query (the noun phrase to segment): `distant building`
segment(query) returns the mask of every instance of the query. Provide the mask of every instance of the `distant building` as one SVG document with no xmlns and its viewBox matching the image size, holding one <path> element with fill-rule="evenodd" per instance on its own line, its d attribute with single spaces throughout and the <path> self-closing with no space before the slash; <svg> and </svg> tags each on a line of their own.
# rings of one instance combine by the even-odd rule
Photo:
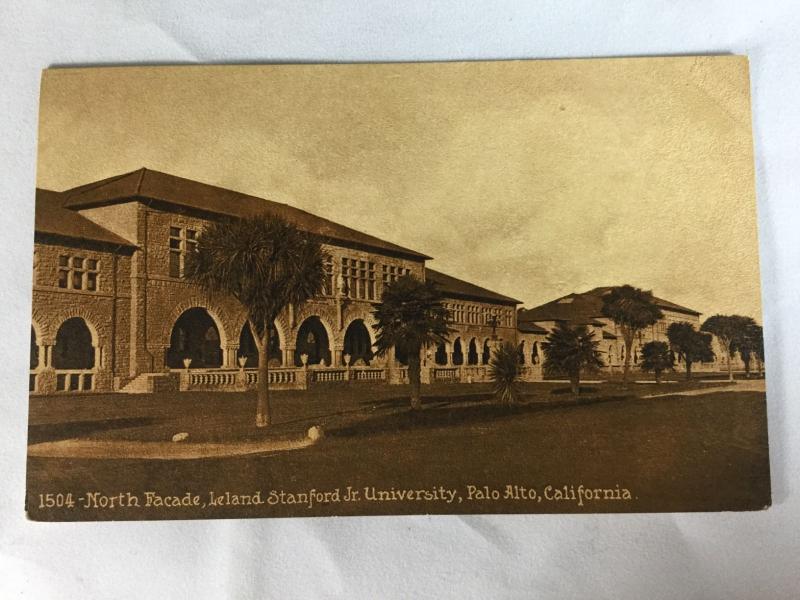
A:
<svg viewBox="0 0 800 600">
<path fill-rule="evenodd" d="M 621 334 L 614 322 L 602 314 L 603 297 L 611 291 L 612 287 L 598 287 L 583 293 L 572 293 L 552 301 L 530 309 L 519 309 L 518 314 L 518 328 L 522 331 L 536 327 L 546 334 L 553 330 L 558 322 L 565 322 L 575 325 L 586 325 L 600 343 L 599 348 L 605 367 L 610 371 L 619 370 L 623 367 L 625 359 L 625 345 Z M 655 303 L 662 311 L 664 317 L 651 326 L 639 332 L 632 347 L 630 365 L 635 368 L 640 360 L 642 346 L 651 341 L 662 341 L 668 343 L 667 329 L 672 322 L 688 322 L 699 330 L 701 323 L 701 313 L 692 309 L 654 296 Z M 727 367 L 726 356 L 715 338 L 711 344 L 717 358 L 713 362 L 693 364 L 693 370 L 715 370 Z M 734 356 L 734 368 L 744 368 L 738 356 Z M 680 370 L 682 366 L 676 357 L 676 365 Z"/>
<path fill-rule="evenodd" d="M 318 382 L 380 380 L 396 384 L 407 380 L 404 357 L 393 354 L 380 360 L 372 354 L 375 341 L 373 307 L 380 300 L 383 287 L 406 273 L 438 282 L 453 316 L 455 332 L 446 347 L 430 350 L 423 375 L 427 380 L 481 381 L 487 378 L 488 347 L 500 340 L 517 341 L 517 300 L 425 268 L 429 256 L 357 231 L 294 207 L 147 169 L 140 170 L 59 192 L 37 189 L 30 366 L 30 388 L 33 393 L 104 391 L 148 392 L 163 389 L 232 389 L 255 383 L 257 354 L 243 307 L 232 297 L 211 296 L 184 278 L 185 260 L 205 226 L 217 219 L 268 213 L 281 216 L 322 237 L 328 257 L 324 292 L 304 305 L 286 309 L 275 322 L 269 354 L 272 367 L 271 383 L 277 387 L 303 387 Z"/>
</svg>

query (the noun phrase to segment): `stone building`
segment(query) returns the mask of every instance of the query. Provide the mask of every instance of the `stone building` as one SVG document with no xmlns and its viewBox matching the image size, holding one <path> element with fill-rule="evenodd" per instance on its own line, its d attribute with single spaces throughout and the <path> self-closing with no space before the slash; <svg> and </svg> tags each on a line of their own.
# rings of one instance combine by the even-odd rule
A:
<svg viewBox="0 0 800 600">
<path fill-rule="evenodd" d="M 30 366 L 30 391 L 36 393 L 83 391 L 115 391 L 138 392 L 175 389 L 239 389 L 255 384 L 257 354 L 243 307 L 232 297 L 211 296 L 184 278 L 185 257 L 193 249 L 204 226 L 217 219 L 267 213 L 279 215 L 322 237 L 328 257 L 324 292 L 302 306 L 287 308 L 274 323 L 270 353 L 270 383 L 277 387 L 302 388 L 320 382 L 383 380 L 392 384 L 408 381 L 403 356 L 375 357 L 373 306 L 380 300 L 383 287 L 404 274 L 433 279 L 440 285 L 453 316 L 454 335 L 445 347 L 427 351 L 423 378 L 434 380 L 480 381 L 486 379 L 487 348 L 503 339 L 517 343 L 517 301 L 426 268 L 427 255 L 391 243 L 287 205 L 143 168 L 129 173 L 59 192 L 37 189 Z"/>
<path fill-rule="evenodd" d="M 602 315 L 603 297 L 611 291 L 612 287 L 600 287 L 581 293 L 572 293 L 542 305 L 529 309 L 519 309 L 518 314 L 518 326 L 521 330 L 534 326 L 540 328 L 545 335 L 555 327 L 557 322 L 567 322 L 573 325 L 586 325 L 600 343 L 599 350 L 606 369 L 611 372 L 621 370 L 625 360 L 625 349 L 623 337 L 615 323 L 609 318 Z M 662 341 L 668 343 L 667 329 L 672 322 L 688 322 L 699 330 L 701 323 L 701 313 L 670 301 L 655 297 L 655 302 L 662 312 L 664 317 L 650 327 L 638 333 L 632 348 L 631 366 L 636 367 L 640 360 L 642 346 L 651 341 Z M 692 365 L 693 370 L 720 370 L 727 367 L 727 358 L 714 337 L 712 344 L 716 359 L 707 363 L 696 363 Z M 743 368 L 740 358 L 734 355 L 734 368 Z M 676 368 L 680 369 L 685 368 L 676 359 Z"/>
</svg>

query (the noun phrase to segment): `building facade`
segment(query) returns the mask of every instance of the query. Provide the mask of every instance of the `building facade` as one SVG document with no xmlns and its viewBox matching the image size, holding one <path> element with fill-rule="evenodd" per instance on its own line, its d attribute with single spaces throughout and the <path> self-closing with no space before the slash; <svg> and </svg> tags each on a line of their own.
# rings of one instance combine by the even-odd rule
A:
<svg viewBox="0 0 800 600">
<path fill-rule="evenodd" d="M 407 382 L 403 356 L 376 356 L 373 310 L 387 284 L 406 274 L 434 279 L 444 294 L 453 318 L 453 336 L 446 346 L 425 351 L 423 377 L 427 381 L 483 381 L 488 377 L 486 366 L 491 346 L 505 340 L 517 342 L 517 300 L 425 268 L 427 256 L 286 205 L 146 169 L 141 170 L 60 192 L 37 190 L 31 340 L 30 391 L 36 393 L 103 391 L 146 392 L 177 389 L 242 389 L 255 385 L 257 353 L 243 307 L 232 297 L 210 295 L 184 277 L 187 254 L 193 250 L 204 227 L 218 219 L 267 213 L 279 215 L 322 238 L 327 256 L 324 292 L 301 306 L 289 307 L 274 321 L 269 352 L 272 386 L 302 389 L 316 383 L 348 381 Z"/>
<path fill-rule="evenodd" d="M 545 335 L 554 329 L 558 322 L 567 322 L 574 325 L 585 325 L 599 342 L 600 355 L 607 372 L 621 371 L 624 367 L 626 350 L 623 337 L 616 324 L 609 318 L 602 315 L 603 297 L 611 291 L 612 287 L 599 287 L 583 293 L 573 293 L 530 309 L 520 309 L 518 315 L 518 325 L 521 331 L 529 327 L 538 327 Z M 667 330 L 671 323 L 688 322 L 697 330 L 701 324 L 700 312 L 654 296 L 655 304 L 661 309 L 663 316 L 654 325 L 638 332 L 631 349 L 630 366 L 637 369 L 641 358 L 642 347 L 648 342 L 657 341 L 668 343 Z M 727 369 L 728 357 L 717 339 L 712 336 L 712 347 L 715 357 L 713 361 L 692 364 L 692 369 L 698 371 L 715 371 Z M 732 365 L 734 369 L 744 369 L 743 363 L 738 355 L 734 353 Z M 674 367 L 678 370 L 685 370 L 685 365 L 676 355 Z"/>
</svg>

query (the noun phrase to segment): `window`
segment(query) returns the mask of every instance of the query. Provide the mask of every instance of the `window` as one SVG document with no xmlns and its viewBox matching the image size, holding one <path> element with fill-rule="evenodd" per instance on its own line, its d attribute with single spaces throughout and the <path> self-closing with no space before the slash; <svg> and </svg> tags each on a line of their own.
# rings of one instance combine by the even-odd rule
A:
<svg viewBox="0 0 800 600">
<path fill-rule="evenodd" d="M 327 256 L 324 261 L 323 265 L 324 269 L 323 291 L 323 295 L 330 296 L 334 295 L 334 288 L 333 257 Z"/>
<path fill-rule="evenodd" d="M 355 299 L 370 300 L 375 300 L 376 295 L 375 290 L 375 267 L 374 263 L 368 261 L 345 258 L 342 258 L 342 277 L 344 285 L 344 292 L 347 297 Z"/>
<path fill-rule="evenodd" d="M 390 265 L 382 265 L 382 281 L 385 286 L 395 281 L 399 278 L 410 273 L 410 270 L 406 268 Z"/>
<path fill-rule="evenodd" d="M 90 259 L 78 256 L 60 255 L 58 261 L 58 276 L 57 283 L 58 287 L 63 289 L 84 290 L 92 292 L 98 291 L 99 287 L 99 261 L 96 259 Z"/>
<path fill-rule="evenodd" d="M 175 227 L 170 227 L 169 248 L 169 277 L 181 278 L 185 276 L 186 258 L 188 254 L 196 251 L 197 247 L 197 231 L 192 229 Z"/>
</svg>

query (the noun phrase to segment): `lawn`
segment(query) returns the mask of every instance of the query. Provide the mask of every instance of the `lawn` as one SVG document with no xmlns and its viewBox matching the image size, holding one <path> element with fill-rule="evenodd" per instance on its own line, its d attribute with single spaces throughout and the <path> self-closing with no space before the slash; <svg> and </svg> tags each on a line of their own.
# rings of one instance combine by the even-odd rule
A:
<svg viewBox="0 0 800 600">
<path fill-rule="evenodd" d="M 304 432 L 311 424 L 322 424 L 327 435 L 314 446 L 301 450 L 249 457 L 187 461 L 90 460 L 31 458 L 28 469 L 30 515 L 39 519 L 104 519 L 432 513 L 736 510 L 761 508 L 769 503 L 769 480 L 764 392 L 714 392 L 715 383 L 677 383 L 623 387 L 612 383 L 587 386 L 579 401 L 564 391 L 564 383 L 525 384 L 523 402 L 510 409 L 492 403 L 487 386 L 444 386 L 426 389 L 425 409 L 417 413 L 407 410 L 407 389 L 386 386 L 318 389 L 303 396 L 289 391 L 274 394 L 276 425 L 268 434 L 252 426 L 255 399 L 252 394 L 183 394 L 148 396 L 87 396 L 71 398 L 34 398 L 31 404 L 31 442 L 76 437 L 102 439 L 164 440 L 178 431 L 187 431 L 194 440 L 254 439 L 261 436 Z M 152 490 L 165 494 L 224 492 L 247 495 L 257 491 L 345 490 L 366 488 L 429 489 L 438 486 L 458 491 L 464 501 L 457 505 L 416 501 L 316 503 L 311 508 L 294 504 L 175 509 L 164 512 L 136 506 L 104 511 L 68 509 L 38 510 L 36 501 L 40 493 L 101 491 L 106 494 Z M 548 484 L 554 491 L 566 485 L 630 490 L 630 501 L 571 501 L 505 502 L 467 498 L 468 487 L 504 490 L 508 484 L 537 490 L 540 498 Z M 708 388 L 708 394 L 645 399 L 646 394 L 700 387 Z"/>
</svg>

